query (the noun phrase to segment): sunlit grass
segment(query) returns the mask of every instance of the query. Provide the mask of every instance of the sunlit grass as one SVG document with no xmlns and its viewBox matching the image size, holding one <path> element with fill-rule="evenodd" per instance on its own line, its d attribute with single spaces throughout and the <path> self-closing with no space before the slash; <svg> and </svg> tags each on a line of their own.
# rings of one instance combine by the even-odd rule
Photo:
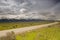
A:
<svg viewBox="0 0 60 40">
<path fill-rule="evenodd" d="M 16 36 L 16 40 L 60 40 L 60 23 L 55 25 L 54 25 L 46 27 L 47 28 L 41 28 L 36 30 L 30 31 L 17 35 Z"/>
<path fill-rule="evenodd" d="M 40 22 L 42 21 L 34 21 L 32 22 L 0 22 L 0 30 L 6 30 L 16 28 L 18 28 L 30 26 L 39 25 L 49 23 L 51 22 L 44 21 Z"/>
</svg>

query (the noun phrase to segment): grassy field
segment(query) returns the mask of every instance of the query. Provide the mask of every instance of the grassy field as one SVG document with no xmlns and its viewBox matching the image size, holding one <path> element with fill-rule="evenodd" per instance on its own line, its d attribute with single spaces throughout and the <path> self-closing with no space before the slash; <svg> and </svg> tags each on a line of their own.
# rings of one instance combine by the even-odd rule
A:
<svg viewBox="0 0 60 40">
<path fill-rule="evenodd" d="M 33 21 L 31 22 L 0 22 L 0 32 L 2 30 L 6 30 L 15 28 L 19 28 L 29 26 L 39 25 L 48 23 L 52 23 L 50 22 L 44 21 L 40 22 L 42 21 Z"/>
<path fill-rule="evenodd" d="M 17 35 L 16 36 L 16 40 L 60 40 L 60 23 L 55 25 L 54 25 L 46 27 L 47 28 L 41 28 L 36 30 L 30 31 Z"/>
</svg>

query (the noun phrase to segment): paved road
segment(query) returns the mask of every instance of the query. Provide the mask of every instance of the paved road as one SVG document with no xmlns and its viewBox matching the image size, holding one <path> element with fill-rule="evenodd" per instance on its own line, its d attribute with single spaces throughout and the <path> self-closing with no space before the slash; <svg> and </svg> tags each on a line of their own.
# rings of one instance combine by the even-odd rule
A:
<svg viewBox="0 0 60 40">
<path fill-rule="evenodd" d="M 40 28 L 44 27 L 48 27 L 50 25 L 54 25 L 59 23 L 60 22 L 56 22 L 52 23 L 46 24 L 41 25 L 28 27 L 20 28 L 13 29 L 0 31 L 0 38 L 2 36 L 6 36 L 6 33 L 9 32 L 14 31 L 16 35 L 17 34 L 22 33 L 28 31 Z"/>
</svg>

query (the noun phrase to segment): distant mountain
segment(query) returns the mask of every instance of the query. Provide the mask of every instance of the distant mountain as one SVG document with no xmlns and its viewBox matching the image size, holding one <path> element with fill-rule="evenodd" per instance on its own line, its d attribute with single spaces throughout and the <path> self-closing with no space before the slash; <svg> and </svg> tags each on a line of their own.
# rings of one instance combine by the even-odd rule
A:
<svg viewBox="0 0 60 40">
<path fill-rule="evenodd" d="M 38 21 L 56 21 L 54 20 L 48 20 L 36 19 L 27 19 L 29 20 L 25 19 L 0 19 L 0 22 L 27 22 Z"/>
</svg>

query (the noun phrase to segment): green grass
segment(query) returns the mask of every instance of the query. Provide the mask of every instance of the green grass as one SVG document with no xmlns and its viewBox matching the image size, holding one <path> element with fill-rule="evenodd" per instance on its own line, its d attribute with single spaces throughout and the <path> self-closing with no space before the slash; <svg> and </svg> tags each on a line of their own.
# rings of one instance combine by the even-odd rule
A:
<svg viewBox="0 0 60 40">
<path fill-rule="evenodd" d="M 17 35 L 16 36 L 16 40 L 60 40 L 60 23 L 55 25 L 54 25 L 46 27 L 47 28 L 41 28 L 36 30 L 30 31 Z"/>
<path fill-rule="evenodd" d="M 33 22 L 0 22 L 0 32 L 2 30 L 6 30 L 15 28 L 19 28 L 29 26 L 39 25 L 49 23 L 51 22 L 44 21 L 40 22 L 42 21 L 35 21 Z"/>
</svg>

